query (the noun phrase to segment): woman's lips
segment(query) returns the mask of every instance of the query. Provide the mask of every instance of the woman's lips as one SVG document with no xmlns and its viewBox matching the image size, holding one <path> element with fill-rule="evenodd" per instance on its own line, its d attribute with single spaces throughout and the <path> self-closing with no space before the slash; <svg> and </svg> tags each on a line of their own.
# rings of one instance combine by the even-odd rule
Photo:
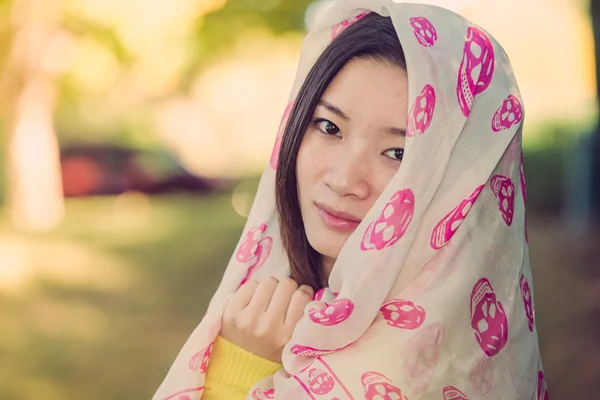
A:
<svg viewBox="0 0 600 400">
<path fill-rule="evenodd" d="M 342 217 L 343 213 L 338 213 L 330 209 L 326 209 L 320 205 L 316 205 L 319 215 L 325 224 L 329 227 L 336 230 L 345 231 L 353 231 L 357 228 L 360 223 L 360 221 L 356 219 L 349 219 Z"/>
</svg>

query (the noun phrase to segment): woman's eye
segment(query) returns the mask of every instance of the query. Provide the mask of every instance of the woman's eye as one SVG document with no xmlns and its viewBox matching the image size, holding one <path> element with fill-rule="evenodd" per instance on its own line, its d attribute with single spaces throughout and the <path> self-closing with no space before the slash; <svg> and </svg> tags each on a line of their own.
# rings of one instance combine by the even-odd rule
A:
<svg viewBox="0 0 600 400">
<path fill-rule="evenodd" d="M 393 148 L 395 149 L 390 149 L 385 151 L 383 154 L 395 160 L 401 161 L 403 159 L 404 149 L 400 148 Z"/>
<path fill-rule="evenodd" d="M 314 122 L 318 129 L 322 132 L 327 135 L 333 135 L 338 136 L 340 132 L 338 127 L 330 121 L 322 119 L 318 119 L 314 121 Z"/>
</svg>

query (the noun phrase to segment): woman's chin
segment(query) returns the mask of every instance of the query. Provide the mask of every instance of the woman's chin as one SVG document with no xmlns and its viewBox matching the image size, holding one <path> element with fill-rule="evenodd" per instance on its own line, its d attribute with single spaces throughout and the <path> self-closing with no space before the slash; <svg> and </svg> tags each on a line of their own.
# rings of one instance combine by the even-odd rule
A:
<svg viewBox="0 0 600 400">
<path fill-rule="evenodd" d="M 327 232 L 326 234 L 322 233 L 317 235 L 312 235 L 312 238 L 308 235 L 309 242 L 316 251 L 325 257 L 333 259 L 337 259 L 344 245 L 350 236 L 352 232 L 345 233 L 337 232 L 333 233 Z"/>
</svg>

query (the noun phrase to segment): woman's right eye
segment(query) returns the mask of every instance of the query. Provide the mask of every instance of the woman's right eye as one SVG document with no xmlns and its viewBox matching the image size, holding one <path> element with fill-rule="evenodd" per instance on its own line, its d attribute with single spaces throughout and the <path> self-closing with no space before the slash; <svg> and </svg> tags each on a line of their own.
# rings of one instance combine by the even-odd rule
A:
<svg viewBox="0 0 600 400">
<path fill-rule="evenodd" d="M 313 123 L 323 134 L 328 135 L 338 136 L 340 135 L 340 131 L 338 127 L 330 121 L 323 119 L 315 119 Z"/>
</svg>

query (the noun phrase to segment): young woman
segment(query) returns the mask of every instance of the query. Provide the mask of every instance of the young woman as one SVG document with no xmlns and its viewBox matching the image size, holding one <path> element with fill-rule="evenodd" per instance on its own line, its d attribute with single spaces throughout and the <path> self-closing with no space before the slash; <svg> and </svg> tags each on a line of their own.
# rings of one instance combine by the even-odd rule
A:
<svg viewBox="0 0 600 400">
<path fill-rule="evenodd" d="M 282 122 L 271 161 L 262 178 L 246 228 L 204 319 L 181 351 L 154 399 L 536 399 L 548 399 L 534 319 L 532 285 L 525 220 L 525 189 L 521 145 L 523 107 L 509 61 L 499 44 L 485 31 L 448 10 L 432 6 L 396 3 L 390 0 L 343 0 L 332 6 L 305 40 L 296 80 Z"/>
</svg>

